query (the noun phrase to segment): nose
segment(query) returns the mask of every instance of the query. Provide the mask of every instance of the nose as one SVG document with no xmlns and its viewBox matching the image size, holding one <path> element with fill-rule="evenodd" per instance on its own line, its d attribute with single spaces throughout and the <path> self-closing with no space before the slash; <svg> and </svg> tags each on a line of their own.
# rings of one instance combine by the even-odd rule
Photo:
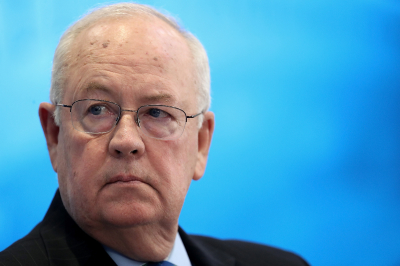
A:
<svg viewBox="0 0 400 266">
<path fill-rule="evenodd" d="M 122 115 L 118 123 L 112 132 L 112 136 L 109 145 L 109 151 L 112 156 L 117 157 L 135 156 L 139 156 L 144 153 L 145 147 L 143 141 L 140 134 L 140 130 L 137 125 L 135 119 L 135 114 L 128 114 Z"/>
</svg>

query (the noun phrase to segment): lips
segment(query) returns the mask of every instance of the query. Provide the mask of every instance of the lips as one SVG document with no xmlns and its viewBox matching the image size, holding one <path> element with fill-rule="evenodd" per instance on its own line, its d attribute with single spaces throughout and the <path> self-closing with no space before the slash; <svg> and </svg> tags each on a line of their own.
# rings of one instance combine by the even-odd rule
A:
<svg viewBox="0 0 400 266">
<path fill-rule="evenodd" d="M 108 180 L 107 184 L 110 184 L 120 182 L 127 183 L 136 181 L 140 182 L 144 182 L 143 181 L 142 179 L 135 176 L 129 175 L 118 175 L 113 177 L 109 180 Z"/>
</svg>

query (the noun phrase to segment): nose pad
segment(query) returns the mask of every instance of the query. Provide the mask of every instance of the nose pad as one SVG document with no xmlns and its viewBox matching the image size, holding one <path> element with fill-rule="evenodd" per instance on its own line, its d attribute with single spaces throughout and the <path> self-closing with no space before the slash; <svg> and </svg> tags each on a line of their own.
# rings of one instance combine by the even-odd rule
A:
<svg viewBox="0 0 400 266">
<path fill-rule="evenodd" d="M 137 111 L 135 114 L 135 121 L 140 130 L 142 130 L 139 128 L 141 128 L 139 116 Z"/>
</svg>

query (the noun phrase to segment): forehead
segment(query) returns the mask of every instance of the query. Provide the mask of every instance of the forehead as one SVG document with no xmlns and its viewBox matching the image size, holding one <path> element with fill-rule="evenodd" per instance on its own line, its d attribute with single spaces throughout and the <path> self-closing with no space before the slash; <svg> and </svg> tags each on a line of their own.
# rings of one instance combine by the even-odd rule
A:
<svg viewBox="0 0 400 266">
<path fill-rule="evenodd" d="M 171 49 L 176 48 L 184 51 L 187 46 L 186 42 L 179 32 L 160 19 L 149 15 L 133 15 L 131 16 L 106 18 L 97 21 L 77 35 L 71 50 L 79 53 L 86 50 L 94 50 L 100 48 L 108 48 L 108 46 L 115 48 L 120 48 L 120 50 L 133 51 L 145 47 L 149 50 L 162 54 L 165 56 L 176 57 L 177 49 Z"/>
<path fill-rule="evenodd" d="M 88 87 L 92 82 L 101 83 L 107 74 L 120 76 L 119 85 L 123 86 L 124 81 L 139 84 L 162 88 L 168 87 L 176 90 L 180 87 L 179 93 L 185 93 L 182 88 L 189 89 L 192 94 L 195 88 L 193 58 L 186 41 L 179 32 L 163 21 L 155 17 L 147 16 L 135 16 L 131 17 L 109 18 L 98 21 L 77 35 L 70 51 L 69 62 L 69 74 L 67 80 L 67 90 L 74 93 Z M 109 85 L 104 85 L 110 89 Z"/>
</svg>

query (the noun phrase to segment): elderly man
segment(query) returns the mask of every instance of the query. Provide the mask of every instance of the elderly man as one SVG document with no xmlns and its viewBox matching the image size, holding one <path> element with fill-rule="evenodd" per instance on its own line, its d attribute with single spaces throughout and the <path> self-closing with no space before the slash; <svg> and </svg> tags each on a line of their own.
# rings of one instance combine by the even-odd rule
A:
<svg viewBox="0 0 400 266">
<path fill-rule="evenodd" d="M 214 125 L 214 116 L 208 109 L 210 102 L 209 90 L 210 82 L 207 56 L 203 47 L 195 37 L 182 29 L 171 19 L 146 6 L 126 3 L 107 6 L 94 11 L 71 26 L 62 37 L 55 53 L 52 78 L 51 97 L 52 103 L 42 103 L 39 108 L 39 115 L 46 139 L 52 165 L 58 176 L 59 188 L 45 217 L 28 235 L 0 253 L 0 265 L 201 265 L 308 265 L 301 258 L 293 254 L 265 246 L 236 241 L 223 241 L 210 238 L 188 235 L 178 227 L 178 218 L 191 181 L 200 179 L 204 173 Z"/>
</svg>

